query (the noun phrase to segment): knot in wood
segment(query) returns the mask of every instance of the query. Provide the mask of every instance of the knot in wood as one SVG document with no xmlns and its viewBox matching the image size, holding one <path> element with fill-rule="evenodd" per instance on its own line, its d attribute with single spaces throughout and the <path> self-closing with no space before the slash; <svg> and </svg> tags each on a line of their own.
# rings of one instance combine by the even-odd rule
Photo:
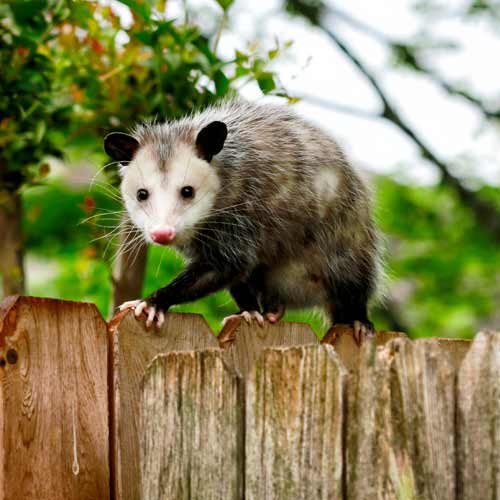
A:
<svg viewBox="0 0 500 500">
<path fill-rule="evenodd" d="M 11 349 L 8 350 L 6 354 L 7 362 L 11 364 L 15 364 L 17 362 L 18 358 L 18 354 L 16 350 L 11 348 Z"/>
</svg>

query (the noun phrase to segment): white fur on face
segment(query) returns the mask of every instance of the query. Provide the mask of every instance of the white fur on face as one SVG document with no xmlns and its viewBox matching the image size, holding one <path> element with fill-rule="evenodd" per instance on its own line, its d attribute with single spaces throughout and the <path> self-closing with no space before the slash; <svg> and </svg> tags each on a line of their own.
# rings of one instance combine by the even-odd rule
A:
<svg viewBox="0 0 500 500">
<path fill-rule="evenodd" d="M 165 168 L 161 169 L 150 146 L 145 146 L 138 151 L 133 161 L 126 167 L 121 185 L 122 195 L 124 199 L 126 208 L 134 224 L 143 231 L 147 241 L 153 243 L 150 234 L 152 230 L 167 227 L 175 228 L 176 236 L 171 244 L 178 245 L 187 243 L 201 223 L 209 214 L 214 204 L 217 193 L 220 187 L 220 182 L 216 171 L 210 164 L 196 156 L 193 150 L 188 145 L 179 147 Z M 181 196 L 181 189 L 186 186 L 191 186 L 194 190 L 194 197 L 186 199 Z M 149 198 L 144 201 L 137 201 L 137 192 L 140 188 L 149 191 Z"/>
</svg>

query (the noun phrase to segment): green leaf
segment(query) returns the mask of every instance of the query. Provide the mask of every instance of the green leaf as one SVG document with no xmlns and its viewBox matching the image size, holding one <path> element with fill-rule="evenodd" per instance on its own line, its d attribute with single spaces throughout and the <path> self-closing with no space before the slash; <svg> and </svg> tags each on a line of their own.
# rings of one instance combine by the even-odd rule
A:
<svg viewBox="0 0 500 500">
<path fill-rule="evenodd" d="M 145 2 L 143 2 L 136 0 L 119 0 L 119 2 L 127 6 L 135 13 L 142 17 L 145 21 L 149 21 L 151 16 L 151 8 L 149 4 Z"/>
<path fill-rule="evenodd" d="M 204 37 L 200 35 L 191 42 L 201 53 L 205 55 L 208 60 L 212 65 L 218 62 L 217 58 L 210 48 L 209 45 L 208 40 Z"/>
<path fill-rule="evenodd" d="M 217 96 L 224 96 L 227 92 L 229 88 L 230 81 L 229 80 L 226 76 L 221 70 L 217 70 L 214 75 L 213 79 L 215 84 Z"/>
<path fill-rule="evenodd" d="M 242 66 L 237 66 L 236 70 L 235 71 L 235 76 L 238 78 L 245 76 L 249 74 L 251 70 Z"/>
<path fill-rule="evenodd" d="M 216 0 L 219 5 L 221 6 L 224 11 L 227 11 L 229 8 L 234 2 L 234 0 Z"/>
<path fill-rule="evenodd" d="M 147 46 L 152 46 L 153 44 L 153 35 L 151 32 L 147 31 L 139 31 L 141 32 L 137 32 L 132 36 Z"/>
<path fill-rule="evenodd" d="M 178 31 L 175 26 L 173 20 L 168 20 L 170 21 L 165 21 L 159 22 L 156 24 L 155 35 L 158 37 L 162 36 L 163 34 L 168 33 L 175 37 L 178 37 Z"/>
<path fill-rule="evenodd" d="M 10 7 L 15 18 L 17 23 L 21 25 L 28 24 L 32 19 L 35 16 L 44 10 L 47 6 L 47 0 L 29 0 L 27 1 L 14 1 L 10 3 Z"/>
<path fill-rule="evenodd" d="M 235 50 L 235 59 L 237 63 L 243 63 L 248 61 L 249 57 L 248 55 L 238 50 Z"/>
<path fill-rule="evenodd" d="M 275 48 L 275 49 L 268 51 L 268 56 L 270 60 L 272 60 L 276 58 L 279 53 L 279 48 Z"/>
<path fill-rule="evenodd" d="M 276 88 L 276 86 L 273 75 L 274 74 L 267 72 L 260 74 L 257 79 L 258 84 L 261 90 L 264 94 L 267 94 Z"/>
<path fill-rule="evenodd" d="M 35 133 L 35 142 L 40 143 L 44 136 L 46 131 L 46 123 L 43 121 L 39 121 L 36 126 Z"/>
</svg>

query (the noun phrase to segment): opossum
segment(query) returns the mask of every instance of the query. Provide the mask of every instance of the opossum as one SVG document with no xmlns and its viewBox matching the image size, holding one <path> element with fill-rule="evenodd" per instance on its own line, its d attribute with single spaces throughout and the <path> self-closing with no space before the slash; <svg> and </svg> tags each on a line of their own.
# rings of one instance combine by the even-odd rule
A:
<svg viewBox="0 0 500 500">
<path fill-rule="evenodd" d="M 265 105 L 230 99 L 179 120 L 158 124 L 140 124 L 129 134 L 114 132 L 105 137 L 104 150 L 121 165 L 122 178 L 121 191 L 126 209 L 132 222 L 142 231 L 147 242 L 160 245 L 173 245 L 187 257 L 188 264 L 185 270 L 169 284 L 144 299 L 125 302 L 120 309 L 134 308 L 137 317 L 146 317 L 147 327 L 163 325 L 166 311 L 173 305 L 193 301 L 227 287 L 241 311 L 225 319 L 241 316 L 248 321 L 275 323 L 281 319 L 286 308 L 325 307 L 333 324 L 352 324 L 357 340 L 375 330 L 367 312 L 367 304 L 376 289 L 380 265 L 380 238 L 373 219 L 369 190 L 334 139 L 319 128 L 300 117 L 287 105 Z"/>
</svg>

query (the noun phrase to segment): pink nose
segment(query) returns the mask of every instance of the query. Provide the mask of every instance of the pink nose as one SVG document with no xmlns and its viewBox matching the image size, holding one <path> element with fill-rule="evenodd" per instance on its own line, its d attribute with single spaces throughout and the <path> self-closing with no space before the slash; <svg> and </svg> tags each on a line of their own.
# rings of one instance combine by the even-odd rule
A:
<svg viewBox="0 0 500 500">
<path fill-rule="evenodd" d="M 150 234 L 153 241 L 158 244 L 165 245 L 169 244 L 174 238 L 176 234 L 175 227 L 166 227 L 152 230 Z"/>
</svg>

